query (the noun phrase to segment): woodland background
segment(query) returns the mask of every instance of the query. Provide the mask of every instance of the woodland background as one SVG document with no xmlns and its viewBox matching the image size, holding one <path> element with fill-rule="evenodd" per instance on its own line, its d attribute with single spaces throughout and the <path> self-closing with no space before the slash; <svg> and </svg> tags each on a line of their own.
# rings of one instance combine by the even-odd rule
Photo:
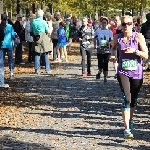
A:
<svg viewBox="0 0 150 150">
<path fill-rule="evenodd" d="M 64 15 L 70 14 L 75 15 L 81 17 L 84 15 L 94 15 L 97 13 L 103 15 L 110 16 L 115 14 L 118 15 L 122 15 L 127 11 L 129 11 L 136 15 L 140 14 L 143 10 L 149 11 L 150 8 L 149 3 L 150 5 L 150 0 L 35 0 L 37 1 L 29 0 L 21 0 L 22 10 L 23 8 L 23 13 L 25 13 L 25 9 L 28 8 L 29 8 L 31 14 L 32 12 L 32 5 L 35 1 L 39 9 L 40 8 L 42 4 L 46 12 L 49 12 L 49 4 L 51 4 L 53 8 L 53 12 L 57 10 L 61 11 Z M 12 7 L 12 14 L 15 15 L 16 15 L 17 0 L 3 0 L 4 2 L 4 10 L 5 12 L 6 8 L 9 15 Z"/>
</svg>

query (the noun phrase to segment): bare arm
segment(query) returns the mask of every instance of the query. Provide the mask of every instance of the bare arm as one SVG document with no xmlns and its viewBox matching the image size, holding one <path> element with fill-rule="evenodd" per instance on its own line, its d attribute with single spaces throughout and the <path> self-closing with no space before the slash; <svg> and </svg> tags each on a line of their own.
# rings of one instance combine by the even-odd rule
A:
<svg viewBox="0 0 150 150">
<path fill-rule="evenodd" d="M 117 57 L 117 35 L 115 35 L 113 41 L 112 40 L 112 45 L 111 56 L 115 56 L 116 59 Z"/>
<path fill-rule="evenodd" d="M 140 47 L 140 50 L 142 51 L 139 51 L 135 54 L 137 55 L 141 57 L 141 58 L 148 59 L 148 48 L 147 48 L 144 36 L 143 36 L 140 32 L 137 36 L 138 43 Z"/>
<path fill-rule="evenodd" d="M 98 30 L 96 30 L 94 34 L 94 40 L 93 38 L 94 46 L 95 50 L 97 48 L 96 41 L 97 43 L 98 33 L 97 35 Z"/>
</svg>

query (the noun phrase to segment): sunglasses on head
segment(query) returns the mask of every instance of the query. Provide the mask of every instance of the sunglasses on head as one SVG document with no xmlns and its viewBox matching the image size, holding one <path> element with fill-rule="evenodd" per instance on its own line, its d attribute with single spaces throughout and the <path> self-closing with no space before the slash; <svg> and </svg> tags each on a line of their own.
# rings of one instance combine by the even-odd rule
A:
<svg viewBox="0 0 150 150">
<path fill-rule="evenodd" d="M 128 23 L 123 22 L 122 25 L 123 26 L 129 25 L 128 26 L 132 25 L 132 22 L 126 22 Z"/>
</svg>

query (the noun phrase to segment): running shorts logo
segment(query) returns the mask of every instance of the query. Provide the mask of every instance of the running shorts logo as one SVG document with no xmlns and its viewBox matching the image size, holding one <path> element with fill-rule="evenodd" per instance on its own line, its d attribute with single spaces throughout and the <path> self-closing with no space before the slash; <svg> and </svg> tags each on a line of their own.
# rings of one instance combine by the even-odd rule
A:
<svg viewBox="0 0 150 150">
<path fill-rule="evenodd" d="M 122 68 L 125 70 L 136 70 L 138 66 L 138 61 L 136 60 L 122 59 Z"/>
</svg>

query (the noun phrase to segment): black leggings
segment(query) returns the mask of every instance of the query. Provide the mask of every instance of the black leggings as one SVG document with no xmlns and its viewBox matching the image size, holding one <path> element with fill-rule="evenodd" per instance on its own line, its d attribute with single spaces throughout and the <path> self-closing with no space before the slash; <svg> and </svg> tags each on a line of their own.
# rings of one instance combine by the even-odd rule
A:
<svg viewBox="0 0 150 150">
<path fill-rule="evenodd" d="M 110 55 L 111 54 L 107 53 L 105 54 L 97 54 L 98 63 L 98 67 L 99 69 L 103 69 L 103 71 L 108 71 L 108 66 Z"/>
<path fill-rule="evenodd" d="M 28 58 L 28 62 L 32 62 L 33 61 L 34 63 L 34 56 L 35 58 L 34 53 L 35 51 L 33 49 L 33 42 L 28 42 L 29 44 L 29 49 Z"/>
<path fill-rule="evenodd" d="M 123 95 L 123 99 L 122 106 L 124 108 L 132 108 L 136 106 L 137 98 L 139 92 L 143 82 L 143 79 L 133 79 L 128 77 L 123 74 L 119 73 L 117 78 L 121 89 Z"/>
<path fill-rule="evenodd" d="M 87 50 L 81 47 L 80 46 L 80 51 L 82 58 L 82 73 L 85 73 L 85 58 L 87 54 L 87 73 L 89 73 L 90 75 L 91 71 L 90 69 L 91 65 L 91 60 L 92 50 Z"/>
</svg>

